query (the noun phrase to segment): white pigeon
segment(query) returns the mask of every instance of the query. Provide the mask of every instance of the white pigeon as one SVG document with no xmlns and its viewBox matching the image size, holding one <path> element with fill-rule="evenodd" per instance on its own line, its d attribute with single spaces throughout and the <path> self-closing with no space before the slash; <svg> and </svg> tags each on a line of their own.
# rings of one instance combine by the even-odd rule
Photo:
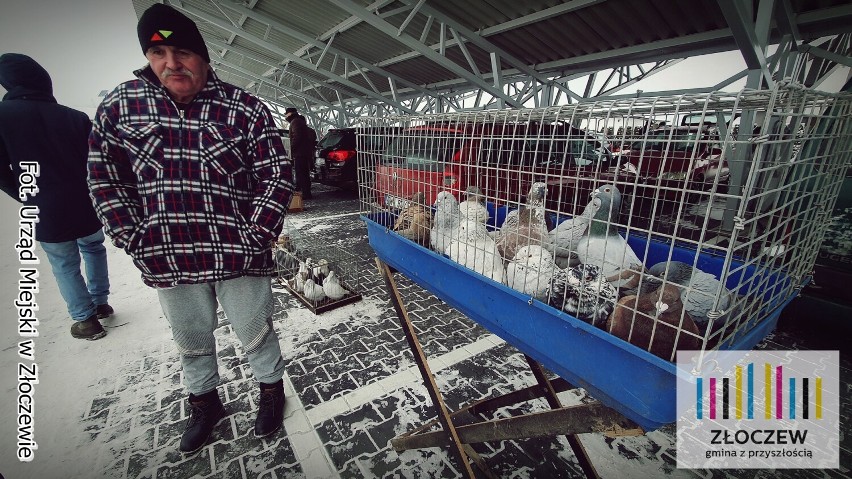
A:
<svg viewBox="0 0 852 479">
<path fill-rule="evenodd" d="M 672 261 L 658 263 L 649 269 L 649 273 L 663 280 L 678 284 L 682 289 L 680 297 L 685 309 L 700 328 L 706 328 L 709 321 L 708 314 L 712 311 L 726 312 L 734 300 L 733 294 L 713 275 L 680 261 Z"/>
<path fill-rule="evenodd" d="M 536 182 L 532 186 L 527 196 L 527 204 L 519 210 L 512 211 L 507 216 L 496 239 L 497 246 L 502 258 L 508 261 L 512 260 L 521 247 L 529 245 L 539 245 L 546 248 L 550 247 L 544 202 L 547 190 L 546 185 L 541 182 Z"/>
<path fill-rule="evenodd" d="M 323 282 L 322 289 L 327 297 L 333 300 L 337 300 L 342 298 L 349 292 L 344 288 L 342 287 L 337 276 L 334 271 L 330 271 Z"/>
<path fill-rule="evenodd" d="M 485 204 L 485 199 L 480 188 L 474 185 L 470 185 L 465 192 L 465 200 L 459 204 L 460 216 L 462 220 L 469 218 L 486 224 L 490 217 L 489 213 Z"/>
<path fill-rule="evenodd" d="M 595 205 L 596 212 L 585 235 L 581 238 L 577 245 L 577 254 L 581 263 L 597 266 L 601 269 L 601 274 L 605 279 L 616 287 L 620 287 L 634 281 L 639 274 L 644 271 L 644 265 L 622 236 L 618 232 L 616 223 L 621 205 L 621 194 L 615 186 L 608 185 L 595 190 L 592 201 Z"/>
<path fill-rule="evenodd" d="M 588 229 L 590 221 L 594 216 L 597 211 L 598 202 L 590 201 L 586 206 L 583 212 L 579 215 L 562 222 L 547 234 L 554 252 L 556 264 L 561 268 L 565 268 L 574 265 L 574 260 L 579 242 Z"/>
<path fill-rule="evenodd" d="M 456 230 L 456 236 L 451 242 L 447 252 L 450 259 L 497 282 L 503 283 L 505 277 L 503 263 L 493 239 L 488 236 L 485 224 L 472 219 L 461 222 Z"/>
<path fill-rule="evenodd" d="M 323 290 L 323 287 L 317 284 L 310 277 L 304 282 L 303 292 L 303 296 L 308 300 L 312 302 L 316 303 L 323 300 L 326 296 Z"/>
<path fill-rule="evenodd" d="M 554 274 L 558 269 L 550 254 L 538 245 L 528 245 L 520 248 L 514 257 L 508 264 L 506 268 L 507 285 L 523 294 L 527 294 L 539 299 L 544 299 Z"/>
<path fill-rule="evenodd" d="M 446 254 L 449 247 L 456 234 L 460 221 L 460 214 L 458 202 L 450 192 L 444 191 L 438 194 L 434 204 L 436 210 L 430 233 L 430 245 L 433 250 L 441 254 Z"/>
<path fill-rule="evenodd" d="M 293 289 L 297 291 L 302 291 L 304 287 L 305 282 L 308 278 L 309 274 L 309 271 L 305 262 L 299 261 L 299 268 L 297 272 L 293 278 Z"/>
</svg>

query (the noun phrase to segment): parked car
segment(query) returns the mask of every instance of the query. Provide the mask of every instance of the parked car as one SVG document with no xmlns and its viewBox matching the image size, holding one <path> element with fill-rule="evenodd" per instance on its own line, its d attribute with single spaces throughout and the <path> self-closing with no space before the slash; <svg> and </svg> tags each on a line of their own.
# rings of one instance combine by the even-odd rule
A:
<svg viewBox="0 0 852 479">
<path fill-rule="evenodd" d="M 481 124 L 475 125 L 436 123 L 405 129 L 390 143 L 376 168 L 375 183 L 379 204 L 399 209 L 414 192 L 424 192 L 427 202 L 432 203 L 440 191 L 449 190 L 457 196 L 470 185 L 478 185 L 487 198 L 499 206 L 516 206 L 523 201 L 533 182 L 544 181 L 549 185 L 546 205 L 549 210 L 575 214 L 575 204 L 583 208 L 588 200 L 588 193 L 598 186 L 595 181 L 599 172 L 617 168 L 608 149 L 594 136 L 567 125 L 517 124 Z"/>
<path fill-rule="evenodd" d="M 345 128 L 341 129 L 330 129 L 317 143 L 315 154 L 315 162 L 313 170 L 314 181 L 333 186 L 346 186 L 357 182 L 357 166 L 356 133 L 354 128 Z"/>
<path fill-rule="evenodd" d="M 340 187 L 351 187 L 358 183 L 357 165 L 359 161 L 358 157 L 383 151 L 387 142 L 395 131 L 400 129 L 389 128 L 380 129 L 374 128 L 343 128 L 339 129 L 330 129 L 317 143 L 313 168 L 313 176 L 315 180 L 323 184 Z"/>
<path fill-rule="evenodd" d="M 633 180 L 638 185 L 652 186 L 657 190 L 673 194 L 680 190 L 708 190 L 716 182 L 724 188 L 728 181 L 729 169 L 721 157 L 722 153 L 718 131 L 715 127 L 707 125 L 700 126 L 663 126 L 649 133 L 647 137 L 633 142 L 627 149 L 622 148 L 620 153 L 623 172 L 639 176 Z M 646 199 L 657 195 L 645 188 L 643 192 L 637 191 L 635 195 Z"/>
</svg>

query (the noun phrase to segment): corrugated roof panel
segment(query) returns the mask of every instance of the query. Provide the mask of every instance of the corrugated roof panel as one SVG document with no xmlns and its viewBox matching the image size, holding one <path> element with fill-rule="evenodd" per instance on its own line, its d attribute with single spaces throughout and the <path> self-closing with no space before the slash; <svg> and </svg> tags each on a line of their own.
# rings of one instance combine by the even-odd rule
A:
<svg viewBox="0 0 852 479">
<path fill-rule="evenodd" d="M 400 78 L 396 88 L 405 89 L 408 82 L 442 91 L 471 89 L 471 83 L 445 67 L 450 61 L 469 71 L 470 67 L 459 46 L 451 45 L 452 34 L 446 29 L 447 50 L 443 63 L 432 60 L 399 41 L 395 31 L 407 20 L 404 34 L 419 41 L 429 20 L 425 12 L 432 8 L 469 31 L 477 32 L 487 41 L 544 75 L 579 73 L 625 64 L 736 48 L 726 20 L 715 0 L 605 0 L 585 2 L 550 0 L 429 0 L 409 19 L 413 6 L 399 1 L 353 0 L 354 4 L 364 8 L 383 2 L 380 12 L 397 12 L 381 17 L 391 25 L 384 32 L 326 0 L 232 2 L 221 0 L 182 0 L 174 4 L 194 18 L 208 43 L 226 44 L 234 27 L 240 32 L 221 62 L 242 70 L 241 75 L 262 75 L 273 65 L 287 63 L 287 74 L 280 83 L 324 102 L 338 102 L 338 92 L 344 100 L 379 102 L 364 90 L 374 90 L 370 83 L 386 95 L 389 89 L 386 71 Z M 850 31 L 850 0 L 790 0 L 800 22 L 799 28 L 805 40 L 829 32 Z M 469 42 L 466 46 L 482 75 L 491 75 L 490 53 Z M 430 47 L 440 41 L 441 22 L 433 21 L 424 40 Z M 361 74 L 353 73 L 353 64 L 344 57 L 379 66 L 366 73 L 369 83 Z M 155 1 L 151 0 L 131 0 L 138 16 Z M 321 52 L 334 33 L 332 44 L 320 63 Z M 240 87 L 249 84 L 250 80 L 239 82 L 235 73 L 228 73 Z M 197 14 L 213 20 L 218 26 L 199 19 Z M 664 40 L 666 45 L 640 48 Z M 751 6 L 756 15 L 758 0 L 751 0 Z M 504 57 L 502 68 L 514 68 Z M 244 20 L 242 9 L 252 8 Z M 267 79 L 279 82 L 280 74 Z M 690 41 L 671 41 L 688 36 Z"/>
</svg>

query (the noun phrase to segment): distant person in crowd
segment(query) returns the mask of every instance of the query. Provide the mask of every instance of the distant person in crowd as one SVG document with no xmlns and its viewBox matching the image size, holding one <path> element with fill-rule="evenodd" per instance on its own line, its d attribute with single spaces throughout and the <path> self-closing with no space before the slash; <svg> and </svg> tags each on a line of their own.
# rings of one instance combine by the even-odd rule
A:
<svg viewBox="0 0 852 479">
<path fill-rule="evenodd" d="M 110 288 L 106 250 L 102 225 L 93 208 L 86 181 L 87 139 L 91 130 L 91 122 L 86 114 L 59 104 L 53 96 L 52 81 L 47 71 L 31 57 L 17 53 L 7 53 L 0 56 L 0 84 L 7 92 L 0 103 L 0 188 L 14 199 L 28 206 L 36 206 L 39 212 L 35 235 L 50 264 L 59 289 L 72 319 L 71 334 L 74 338 L 92 340 L 104 337 L 106 332 L 98 320 L 111 316 L 115 310 L 108 304 Z M 37 193 L 29 183 L 20 191 L 19 179 L 23 171 L 33 172 L 33 164 L 38 164 Z M 85 280 L 81 272 L 81 255 L 85 265 Z"/>
<path fill-rule="evenodd" d="M 308 127 L 305 117 L 298 113 L 297 108 L 290 107 L 285 109 L 285 118 L 289 123 L 289 132 L 291 152 L 296 174 L 296 182 L 298 190 L 302 192 L 302 198 L 307 200 L 312 198 L 311 189 L 311 167 L 314 160 L 316 137 L 312 129 Z"/>
<path fill-rule="evenodd" d="M 195 22 L 174 8 L 156 3 L 143 13 L 137 25 L 138 38 L 149 65 L 134 72 L 137 79 L 121 84 L 104 98 L 96 113 L 90 142 L 89 183 L 96 209 L 115 245 L 129 253 L 147 285 L 155 288 L 181 358 L 185 385 L 188 390 L 189 416 L 178 448 L 184 455 L 200 450 L 226 412 L 216 389 L 220 381 L 216 352 L 217 305 L 221 304 L 233 330 L 241 343 L 259 387 L 258 409 L 254 427 L 255 437 L 269 437 L 282 427 L 284 403 L 284 361 L 272 322 L 273 304 L 271 277 L 274 267 L 271 249 L 281 230 L 293 188 L 291 166 L 269 109 L 256 96 L 220 80 L 210 67 L 208 51 Z"/>
</svg>

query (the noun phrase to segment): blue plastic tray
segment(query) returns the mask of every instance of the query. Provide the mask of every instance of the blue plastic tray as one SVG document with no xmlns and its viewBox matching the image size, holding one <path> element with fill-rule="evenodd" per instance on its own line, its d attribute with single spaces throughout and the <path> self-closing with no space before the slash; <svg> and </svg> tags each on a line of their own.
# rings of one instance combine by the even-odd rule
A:
<svg viewBox="0 0 852 479">
<path fill-rule="evenodd" d="M 363 218 L 367 226 L 370 244 L 380 259 L 490 331 L 574 385 L 585 388 L 592 397 L 623 414 L 648 431 L 676 421 L 676 366 L 671 363 L 539 301 L 531 301 L 530 297 L 472 271 L 389 230 L 393 218 L 388 214 L 374 214 Z M 754 326 L 737 338 L 736 342 L 723 345 L 723 349 L 750 349 L 774 329 L 782 308 L 792 300 L 792 296 L 755 319 Z M 642 258 L 648 245 L 647 264 L 666 260 L 671 245 L 634 237 L 628 241 Z M 699 259 L 699 268 L 718 275 L 723 259 L 702 255 Z M 673 259 L 691 262 L 696 253 L 676 246 Z M 778 276 L 765 283 L 780 285 L 785 278 Z M 728 283 L 729 287 L 736 287 L 742 278 L 732 277 Z M 755 273 L 751 268 L 738 273 L 747 275 Z"/>
</svg>

